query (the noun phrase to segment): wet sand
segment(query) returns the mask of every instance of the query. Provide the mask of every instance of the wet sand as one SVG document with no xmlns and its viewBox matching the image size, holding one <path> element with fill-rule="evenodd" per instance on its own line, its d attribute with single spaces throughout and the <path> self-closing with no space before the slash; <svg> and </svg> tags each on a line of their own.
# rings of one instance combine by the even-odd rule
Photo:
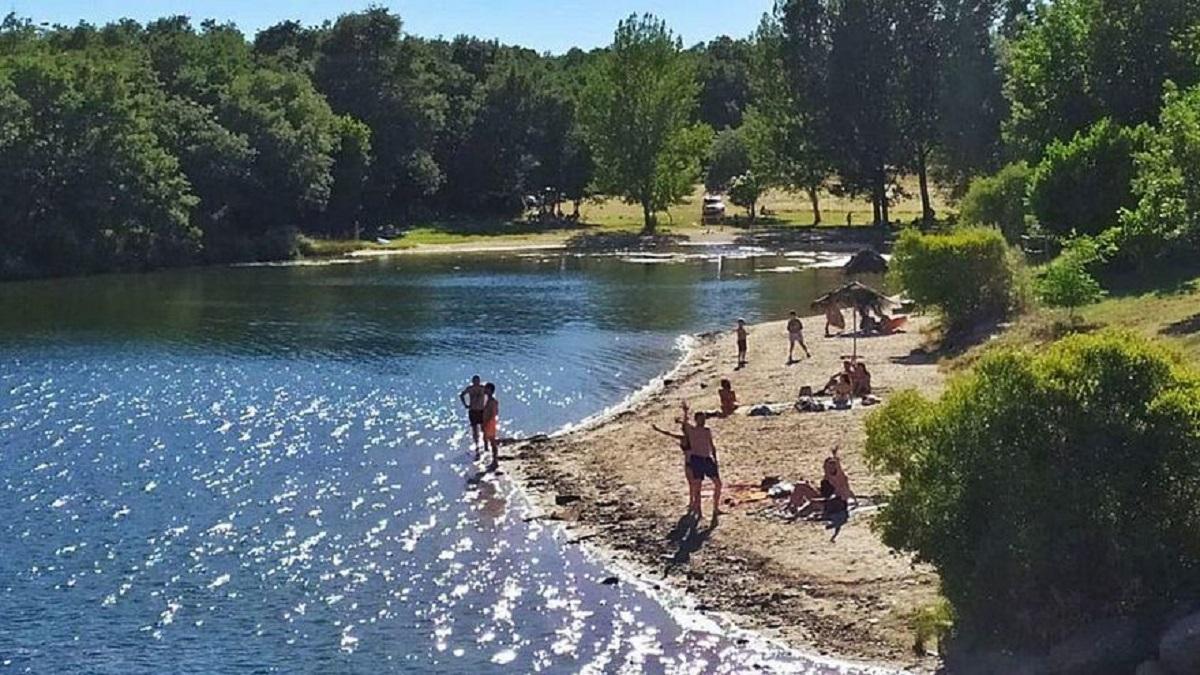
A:
<svg viewBox="0 0 1200 675">
<path fill-rule="evenodd" d="M 870 472 L 862 456 L 865 417 L 873 408 L 857 407 L 847 412 L 800 413 L 789 408 L 801 384 L 820 389 L 853 347 L 850 338 L 823 337 L 823 317 L 805 318 L 806 336 L 813 357 L 787 366 L 787 334 L 782 320 L 750 327 L 749 366 L 736 371 L 736 350 L 732 332 L 704 336 L 663 384 L 628 408 L 602 421 L 567 434 L 517 447 L 510 469 L 531 492 L 542 518 L 564 521 L 571 541 L 584 543 L 641 571 L 642 579 L 688 593 L 700 609 L 728 614 L 736 623 L 810 653 L 924 671 L 937 667 L 937 660 L 913 655 L 909 614 L 936 598 L 937 578 L 931 570 L 889 550 L 871 530 L 872 510 L 856 511 L 835 544 L 820 522 L 788 521 L 772 512 L 783 502 L 769 500 L 727 505 L 715 527 L 707 518 L 694 527 L 684 518 L 687 500 L 681 452 L 676 442 L 653 432 L 651 423 L 674 430 L 682 398 L 701 410 L 716 410 L 719 379 L 729 377 L 743 407 L 736 416 L 712 421 L 727 497 L 760 497 L 731 485 L 757 485 L 766 477 L 820 482 L 822 461 L 836 445 L 854 490 L 861 497 L 886 495 L 890 478 Z M 871 370 L 876 393 L 883 398 L 907 387 L 936 392 L 944 383 L 936 365 L 905 359 L 921 342 L 922 320 L 913 320 L 904 334 L 858 340 L 858 351 Z M 786 404 L 787 411 L 772 417 L 748 417 L 749 408 L 762 403 Z M 711 500 L 706 489 L 704 512 L 711 515 Z"/>
</svg>

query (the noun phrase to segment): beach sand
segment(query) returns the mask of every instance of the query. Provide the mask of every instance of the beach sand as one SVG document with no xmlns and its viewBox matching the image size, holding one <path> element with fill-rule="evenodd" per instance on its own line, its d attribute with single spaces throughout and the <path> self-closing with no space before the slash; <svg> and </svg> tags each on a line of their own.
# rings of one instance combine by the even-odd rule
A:
<svg viewBox="0 0 1200 675">
<path fill-rule="evenodd" d="M 801 384 L 820 389 L 853 348 L 850 338 L 824 338 L 822 317 L 804 319 L 811 357 L 788 367 L 785 322 L 771 322 L 750 327 L 749 366 L 738 371 L 732 332 L 704 336 L 664 386 L 625 410 L 591 427 L 516 448 L 516 461 L 506 465 L 530 492 L 541 517 L 565 522 L 570 540 L 583 542 L 640 570 L 644 580 L 686 591 L 702 610 L 725 613 L 738 623 L 806 652 L 926 671 L 938 666 L 936 659 L 914 656 L 908 616 L 936 598 L 937 578 L 930 568 L 913 564 L 909 556 L 891 552 L 870 528 L 871 510 L 855 513 L 835 544 L 820 522 L 790 522 L 762 511 L 772 505 L 771 500 L 728 506 L 715 528 L 707 518 L 694 528 L 683 527 L 687 499 L 681 452 L 676 442 L 653 432 L 651 422 L 676 432 L 680 401 L 686 398 L 695 410 L 716 410 L 719 379 L 730 378 L 743 406 L 736 416 L 711 421 L 727 493 L 734 484 L 758 484 L 766 477 L 820 482 L 822 461 L 836 445 L 855 492 L 860 496 L 886 495 L 890 478 L 870 472 L 862 456 L 865 417 L 874 409 L 858 407 L 848 412 L 802 413 L 789 409 Z M 921 344 L 922 319 L 909 323 L 907 334 L 858 340 L 858 351 L 870 369 L 878 396 L 909 388 L 936 394 L 944 384 L 936 365 L 907 357 Z M 788 404 L 788 411 L 774 417 L 751 417 L 744 413 L 760 403 Z M 704 512 L 711 515 L 711 500 L 706 489 Z"/>
</svg>

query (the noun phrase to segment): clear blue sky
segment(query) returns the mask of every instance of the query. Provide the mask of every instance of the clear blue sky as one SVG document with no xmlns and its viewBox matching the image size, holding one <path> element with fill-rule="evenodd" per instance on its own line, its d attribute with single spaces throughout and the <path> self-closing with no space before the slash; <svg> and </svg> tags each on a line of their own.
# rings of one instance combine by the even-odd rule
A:
<svg viewBox="0 0 1200 675">
<path fill-rule="evenodd" d="M 588 48 L 609 44 L 616 22 L 632 13 L 650 12 L 666 20 L 688 45 L 720 35 L 745 36 L 751 34 L 763 13 L 771 8 L 770 0 L 389 0 L 375 2 L 400 14 L 409 33 L 429 37 L 468 34 L 545 51 L 562 52 L 573 46 Z M 11 10 L 40 22 L 74 24 L 81 20 L 99 24 L 127 16 L 141 21 L 166 15 L 185 14 L 198 21 L 205 18 L 232 21 L 249 34 L 283 20 L 292 19 L 313 25 L 347 12 L 364 9 L 371 0 L 101 0 L 0 0 L 4 12 Z"/>
</svg>

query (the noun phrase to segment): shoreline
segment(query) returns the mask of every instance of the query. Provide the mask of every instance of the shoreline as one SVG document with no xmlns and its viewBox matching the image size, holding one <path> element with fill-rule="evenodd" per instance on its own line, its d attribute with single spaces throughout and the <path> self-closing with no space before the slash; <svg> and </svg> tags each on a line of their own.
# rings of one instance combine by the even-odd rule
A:
<svg viewBox="0 0 1200 675">
<path fill-rule="evenodd" d="M 649 431 L 651 420 L 668 426 L 681 396 L 698 399 L 695 408 L 715 407 L 715 379 L 730 376 L 746 411 L 750 404 L 787 401 L 796 387 L 781 388 L 782 379 L 815 384 L 813 374 L 834 369 L 848 339 L 820 337 L 823 319 L 808 317 L 806 335 L 815 359 L 784 367 L 788 343 L 781 321 L 751 326 L 751 366 L 734 374 L 731 336 L 720 332 L 686 338 L 676 365 L 616 405 L 551 434 L 514 445 L 507 468 L 539 520 L 560 521 L 566 544 L 581 544 L 610 567 L 636 575 L 637 580 L 682 599 L 689 611 L 720 616 L 725 624 L 819 661 L 842 662 L 847 668 L 880 667 L 926 673 L 939 667 L 938 659 L 913 655 L 907 615 L 935 598 L 936 575 L 887 550 L 868 527 L 871 514 L 855 516 L 837 544 L 832 546 L 817 523 L 790 523 L 758 513 L 761 502 L 727 508 L 717 527 L 701 527 L 679 538 L 685 497 L 679 452 L 672 442 Z M 778 417 L 750 417 L 744 414 L 713 421 L 727 492 L 750 476 L 781 475 L 785 480 L 815 477 L 831 436 L 808 429 L 814 424 L 834 430 L 847 470 L 859 495 L 879 494 L 888 478 L 871 475 L 861 461 L 862 422 L 868 410 L 806 414 L 789 411 Z M 859 340 L 860 352 L 871 366 L 881 394 L 912 386 L 941 387 L 942 378 L 934 364 L 902 365 L 891 362 L 915 349 L 923 322 L 916 320 L 905 335 Z M 812 447 L 795 453 L 796 438 L 812 439 Z M 772 456 L 781 443 L 793 453 Z"/>
</svg>

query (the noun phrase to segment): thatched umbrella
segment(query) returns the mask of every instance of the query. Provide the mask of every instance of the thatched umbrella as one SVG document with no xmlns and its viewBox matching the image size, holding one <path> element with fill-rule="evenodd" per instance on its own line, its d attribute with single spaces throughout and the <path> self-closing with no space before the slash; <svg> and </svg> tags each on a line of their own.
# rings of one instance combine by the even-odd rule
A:
<svg viewBox="0 0 1200 675">
<path fill-rule="evenodd" d="M 862 283 L 854 281 L 833 290 L 815 300 L 812 304 L 812 308 L 826 311 L 830 306 L 835 304 L 839 307 L 852 307 L 854 311 L 854 322 L 852 326 L 853 350 L 853 358 L 857 360 L 857 337 L 861 323 L 860 308 L 866 307 L 873 310 L 878 314 L 882 315 L 886 307 L 898 306 L 897 301 Z"/>
</svg>

